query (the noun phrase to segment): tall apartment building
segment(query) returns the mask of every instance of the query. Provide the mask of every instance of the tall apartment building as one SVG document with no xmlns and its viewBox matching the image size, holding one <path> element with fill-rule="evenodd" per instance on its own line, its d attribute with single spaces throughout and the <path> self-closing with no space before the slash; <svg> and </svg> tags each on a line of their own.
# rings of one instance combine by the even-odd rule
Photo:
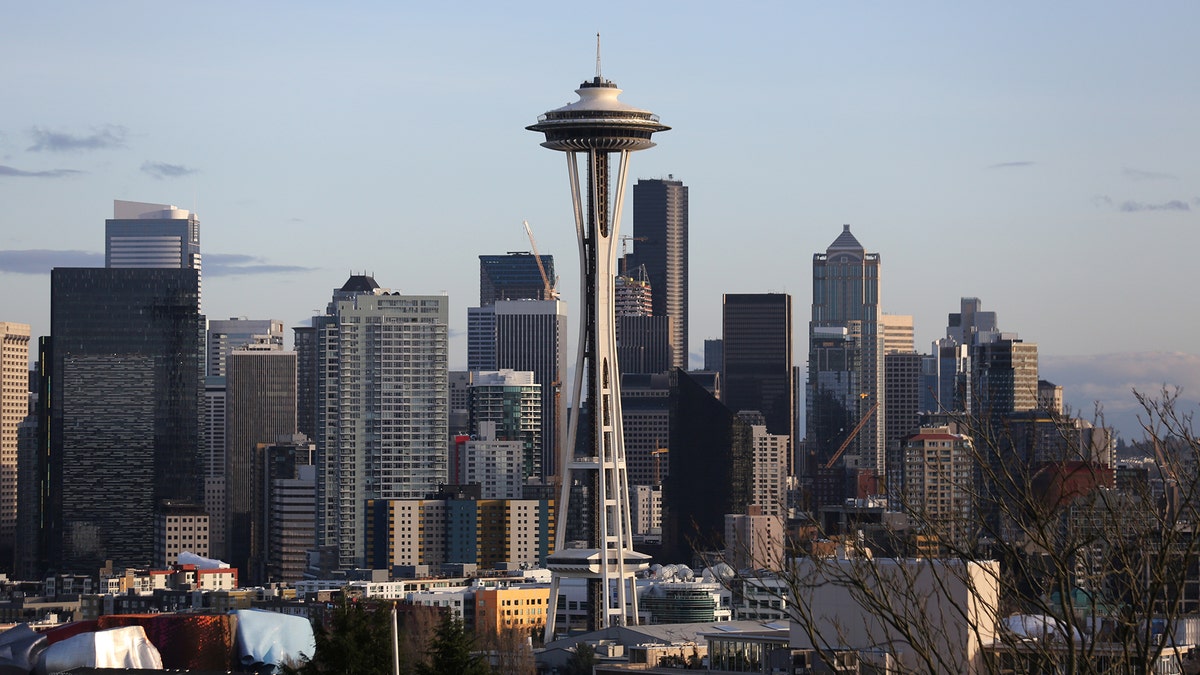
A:
<svg viewBox="0 0 1200 675">
<path fill-rule="evenodd" d="M 266 479 L 257 471 L 259 464 L 255 456 L 260 445 L 277 443 L 281 437 L 290 438 L 296 433 L 296 354 L 265 340 L 235 349 L 229 355 L 227 365 L 225 480 L 225 539 L 223 543 L 223 559 L 239 569 L 240 579 L 251 584 L 264 583 L 266 532 L 254 517 L 256 497 Z"/>
<path fill-rule="evenodd" d="M 952 545 L 961 549 L 977 524 L 972 511 L 973 496 L 977 493 L 974 474 L 976 458 L 971 437 L 951 432 L 948 427 L 926 427 L 902 440 L 901 508 L 911 516 L 913 527 L 918 536 L 918 544 L 924 555 L 935 555 L 941 546 Z"/>
<path fill-rule="evenodd" d="M 806 403 L 806 438 L 814 466 L 821 466 L 828 462 L 849 433 L 863 417 L 869 416 L 836 465 L 850 471 L 865 470 L 882 476 L 885 470 L 884 335 L 880 305 L 880 256 L 875 253 L 868 253 L 845 224 L 842 232 L 826 250 L 813 256 L 813 296 L 809 335 L 809 370 Z"/>
<path fill-rule="evenodd" d="M 553 287 L 556 279 L 552 255 L 542 255 L 535 257 L 532 253 L 520 252 L 511 252 L 506 255 L 480 255 L 480 306 L 487 307 L 498 301 L 513 300 L 554 300 L 547 294 L 546 281 Z M 545 281 L 542 276 L 543 269 L 546 276 Z"/>
<path fill-rule="evenodd" d="M 789 462 L 789 440 L 786 436 L 769 433 L 764 425 L 752 424 L 751 429 L 751 440 L 753 447 L 753 473 L 751 506 L 756 507 L 761 514 L 778 517 L 787 515 L 788 466 Z"/>
<path fill-rule="evenodd" d="M 29 353 L 30 325 L 8 322 L 0 322 L 0 569 L 10 569 L 13 559 L 18 507 L 18 459 L 19 429 L 29 412 L 30 386 Z"/>
<path fill-rule="evenodd" d="M 495 421 L 485 421 L 480 424 L 478 433 L 465 443 L 455 464 L 459 470 L 458 475 L 452 476 L 459 485 L 477 484 L 480 488 L 480 497 L 484 499 L 519 499 L 523 497 L 525 448 L 523 441 L 497 438 Z"/>
<path fill-rule="evenodd" d="M 326 316 L 315 318 L 319 359 L 317 436 L 318 468 L 318 543 L 322 548 L 335 547 L 340 568 L 363 566 L 367 548 L 364 529 L 367 500 L 418 499 L 447 482 L 448 384 L 448 302 L 445 296 L 406 295 L 384 289 L 368 276 L 355 274 L 335 293 Z"/>
<path fill-rule="evenodd" d="M 759 411 L 764 416 L 767 432 L 794 438 L 794 396 L 792 354 L 792 302 L 789 294 L 765 293 L 761 294 L 724 294 L 723 299 L 723 360 L 722 373 L 723 401 L 732 412 Z"/>
<path fill-rule="evenodd" d="M 471 373 L 472 380 L 468 387 L 469 426 L 473 434 L 480 435 L 484 432 L 483 426 L 488 423 L 492 440 L 518 442 L 521 448 L 517 476 L 518 485 L 531 478 L 540 480 L 542 473 L 543 443 L 542 385 L 535 383 L 532 371 L 497 370 Z"/>
<path fill-rule="evenodd" d="M 200 407 L 203 394 L 202 318 L 199 312 L 199 271 L 193 268 L 76 269 L 58 267 L 51 272 L 51 337 L 39 359 L 47 366 L 49 381 L 42 394 L 48 399 L 49 424 L 41 443 L 48 451 L 46 466 L 39 468 L 48 498 L 43 513 L 46 564 L 60 570 L 94 571 L 110 559 L 116 566 L 149 566 L 154 560 L 152 536 L 156 509 L 164 502 L 201 504 L 202 494 Z"/>
<path fill-rule="evenodd" d="M 501 370 L 528 371 L 534 373 L 534 381 L 541 386 L 542 404 L 542 452 L 541 467 L 543 481 L 556 474 L 561 430 L 565 424 L 565 407 L 567 364 L 567 323 L 566 304 L 560 301 L 517 300 L 513 301 L 498 301 L 488 307 L 468 308 L 468 368 L 472 370 Z"/>
<path fill-rule="evenodd" d="M 688 251 L 689 247 L 688 220 L 688 187 L 669 175 L 667 179 L 639 179 L 633 189 L 633 233 L 636 242 L 629 269 L 644 267 L 653 293 L 653 316 L 669 316 L 672 320 L 672 366 L 684 369 L 688 368 Z"/>
</svg>

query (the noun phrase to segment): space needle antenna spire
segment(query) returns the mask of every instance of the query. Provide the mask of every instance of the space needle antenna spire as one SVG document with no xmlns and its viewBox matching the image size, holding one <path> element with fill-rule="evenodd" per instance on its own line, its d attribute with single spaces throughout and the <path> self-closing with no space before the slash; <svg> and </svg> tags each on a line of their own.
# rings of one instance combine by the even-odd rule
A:
<svg viewBox="0 0 1200 675">
<path fill-rule="evenodd" d="M 596 77 L 598 80 L 602 80 L 601 63 L 601 52 L 600 33 L 597 31 L 596 38 Z"/>
</svg>

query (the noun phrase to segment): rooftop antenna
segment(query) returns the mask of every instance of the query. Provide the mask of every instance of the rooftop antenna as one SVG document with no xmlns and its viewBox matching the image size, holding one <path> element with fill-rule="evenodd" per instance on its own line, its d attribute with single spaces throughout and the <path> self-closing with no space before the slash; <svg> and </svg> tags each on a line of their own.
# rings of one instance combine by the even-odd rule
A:
<svg viewBox="0 0 1200 675">
<path fill-rule="evenodd" d="M 602 81 L 601 65 L 600 36 L 599 31 L 596 35 L 596 75 L 597 81 Z"/>
</svg>

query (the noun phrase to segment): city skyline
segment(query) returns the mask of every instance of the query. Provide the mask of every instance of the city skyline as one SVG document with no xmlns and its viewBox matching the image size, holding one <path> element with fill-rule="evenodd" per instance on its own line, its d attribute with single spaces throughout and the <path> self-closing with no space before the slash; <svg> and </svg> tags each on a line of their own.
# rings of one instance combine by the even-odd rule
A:
<svg viewBox="0 0 1200 675">
<path fill-rule="evenodd" d="M 204 223 L 206 315 L 270 317 L 302 325 L 349 270 L 372 271 L 406 293 L 450 295 L 451 368 L 464 364 L 466 311 L 475 298 L 477 255 L 529 249 L 520 222 L 529 219 L 542 253 L 562 260 L 560 287 L 576 320 L 574 248 L 556 170 L 524 137 L 529 112 L 567 102 L 560 85 L 590 71 L 595 30 L 604 38 L 604 74 L 647 100 L 678 129 L 636 165 L 631 179 L 675 176 L 690 187 L 690 352 L 696 365 L 703 339 L 719 336 L 721 293 L 812 293 L 805 263 L 841 224 L 849 222 L 889 268 L 883 311 L 914 315 L 918 349 L 925 352 L 963 296 L 979 297 L 1024 339 L 1039 344 L 1043 377 L 1066 386 L 1067 401 L 1087 414 L 1093 400 L 1132 407 L 1129 385 L 1179 384 L 1200 392 L 1200 360 L 1190 340 L 1188 253 L 1200 240 L 1194 225 L 1200 190 L 1193 166 L 1197 97 L 1177 80 L 1197 48 L 1187 31 L 1200 9 L 1179 2 L 1132 10 L 1077 4 L 1048 7 L 1031 4 L 991 8 L 710 6 L 685 17 L 667 7 L 639 7 L 640 25 L 481 7 L 465 19 L 435 8 L 259 8 L 232 15 L 194 7 L 123 13 L 121 6 L 79 7 L 67 25 L 48 9 L 29 5 L 12 10 L 1 56 L 24 67 L 0 76 L 16 105 L 0 112 L 0 320 L 32 324 L 34 337 L 49 333 L 49 268 L 103 265 L 103 225 L 114 199 L 169 203 L 196 212 Z M 803 331 L 796 330 L 795 353 L 808 353 Z M 1168 315 L 1184 324 L 1158 329 Z"/>
</svg>

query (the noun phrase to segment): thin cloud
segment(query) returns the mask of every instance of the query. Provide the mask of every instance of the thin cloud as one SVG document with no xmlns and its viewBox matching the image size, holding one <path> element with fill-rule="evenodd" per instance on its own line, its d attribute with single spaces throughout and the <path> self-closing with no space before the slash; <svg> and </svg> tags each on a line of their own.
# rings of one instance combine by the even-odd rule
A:
<svg viewBox="0 0 1200 675">
<path fill-rule="evenodd" d="M 35 143 L 26 149 L 35 152 L 47 151 L 56 152 L 64 152 L 84 150 L 91 150 L 124 147 L 127 134 L 127 128 L 116 125 L 106 125 L 93 131 L 88 135 L 80 135 L 34 127 L 29 132 Z"/>
<path fill-rule="evenodd" d="M 1034 161 L 1023 160 L 1021 161 L 1015 161 L 1003 162 L 990 165 L 986 168 L 993 169 L 1015 168 L 1032 166 L 1038 163 Z"/>
<path fill-rule="evenodd" d="M 1122 175 L 1131 180 L 1177 180 L 1178 176 L 1172 174 L 1159 172 L 1148 171 L 1127 167 L 1122 167 Z"/>
<path fill-rule="evenodd" d="M 40 171 L 30 171 L 18 169 L 14 167 L 4 165 L 0 165 L 0 177 L 22 177 L 45 178 L 57 178 L 68 177 L 83 173 L 82 171 L 70 169 L 56 169 Z"/>
<path fill-rule="evenodd" d="M 1125 201 L 1119 207 L 1119 211 L 1127 213 L 1150 211 L 1190 211 L 1191 209 L 1187 202 L 1179 200 L 1171 200 L 1166 202 L 1154 204 L 1150 203 L 1131 201 Z"/>
<path fill-rule="evenodd" d="M 162 162 L 157 162 L 145 161 L 141 167 L 141 171 L 150 175 L 158 179 L 173 178 L 181 177 L 197 173 L 196 169 L 190 168 L 183 165 L 173 164 Z"/>
<path fill-rule="evenodd" d="M 35 275 L 48 274 L 53 267 L 103 267 L 105 256 L 101 253 L 77 250 L 57 250 L 33 249 L 31 250 L 0 250 L 0 273 L 28 274 Z"/>
<path fill-rule="evenodd" d="M 255 275 L 312 271 L 313 268 L 291 265 L 280 265 L 264 263 L 262 258 L 243 254 L 218 254 L 206 254 L 203 259 L 203 268 L 205 276 L 222 276 Z"/>
</svg>

